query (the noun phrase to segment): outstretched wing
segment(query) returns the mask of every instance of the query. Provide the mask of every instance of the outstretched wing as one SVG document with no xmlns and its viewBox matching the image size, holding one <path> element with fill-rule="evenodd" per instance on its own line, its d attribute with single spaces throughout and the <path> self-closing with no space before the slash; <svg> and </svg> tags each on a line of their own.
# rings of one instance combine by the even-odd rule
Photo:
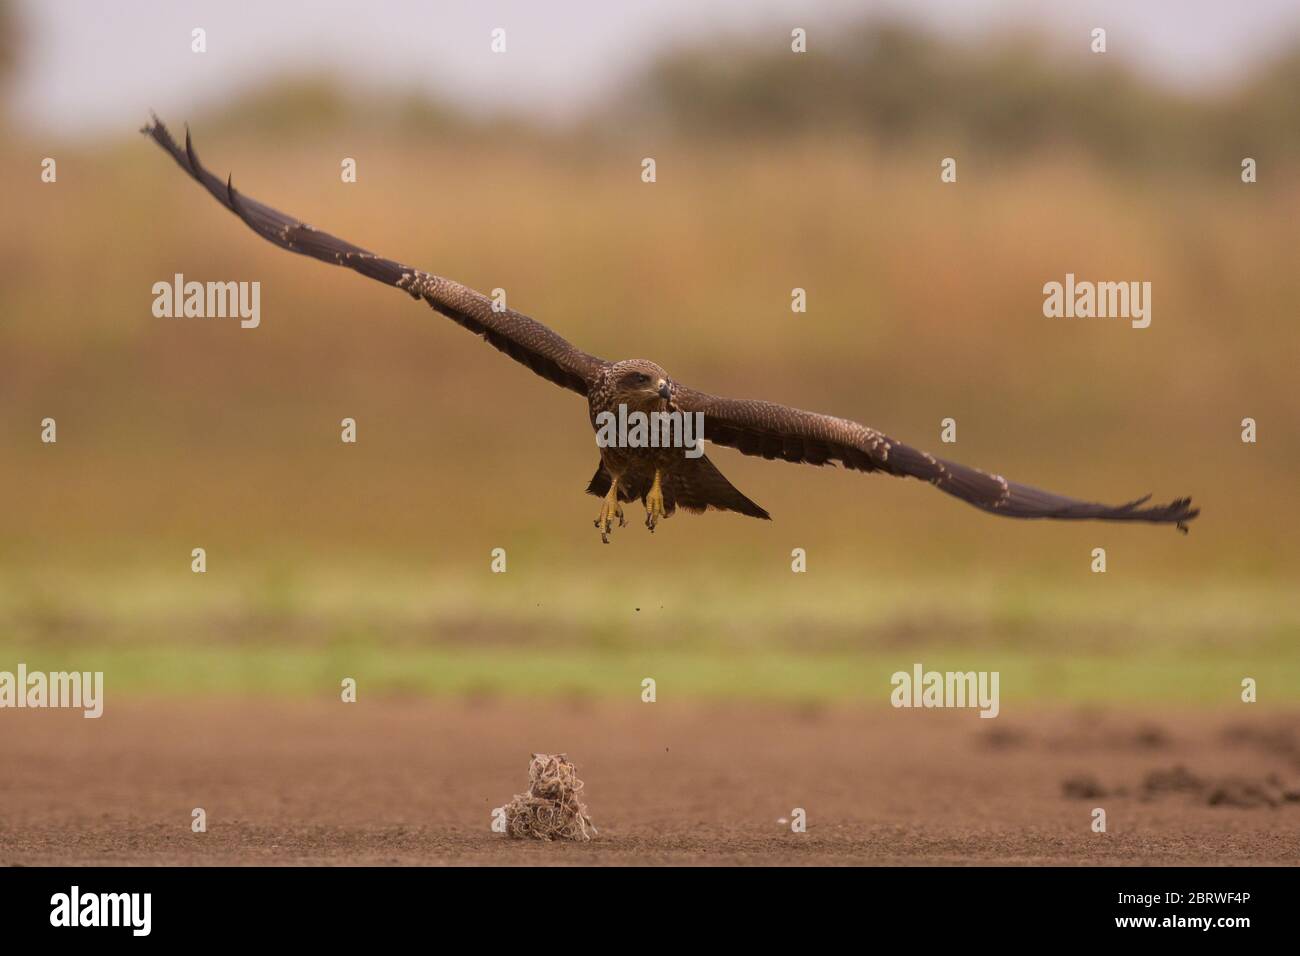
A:
<svg viewBox="0 0 1300 956">
<path fill-rule="evenodd" d="M 875 430 L 852 421 L 767 402 L 719 397 L 674 384 L 673 405 L 684 412 L 702 412 L 706 440 L 736 449 L 747 455 L 818 465 L 841 463 L 845 468 L 923 479 L 945 492 L 993 514 L 1024 518 L 1124 520 L 1173 523 L 1186 532 L 1185 523 L 1200 514 L 1186 497 L 1167 504 L 1143 507 L 1150 495 L 1116 506 L 1074 499 L 1021 484 L 961 464 L 943 460 L 899 442 Z"/>
<path fill-rule="evenodd" d="M 541 323 L 513 310 L 493 311 L 491 299 L 454 281 L 426 273 L 375 254 L 326 233 L 237 192 L 229 179 L 224 183 L 200 164 L 187 131 L 184 150 L 176 144 L 161 121 L 154 117 L 152 123 L 141 130 L 171 154 L 177 163 L 256 233 L 281 248 L 349 268 L 423 299 L 440 313 L 487 340 L 493 346 L 550 381 L 584 395 L 604 361 L 578 349 Z"/>
</svg>

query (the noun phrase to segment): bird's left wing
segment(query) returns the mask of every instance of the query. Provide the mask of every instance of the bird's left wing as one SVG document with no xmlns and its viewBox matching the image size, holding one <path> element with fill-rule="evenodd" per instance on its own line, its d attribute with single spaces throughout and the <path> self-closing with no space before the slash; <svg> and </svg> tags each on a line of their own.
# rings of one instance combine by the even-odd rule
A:
<svg viewBox="0 0 1300 956">
<path fill-rule="evenodd" d="M 237 192 L 229 179 L 223 182 L 200 164 L 187 131 L 183 150 L 172 138 L 164 125 L 154 116 L 152 123 L 141 130 L 169 153 L 182 168 L 259 235 L 281 248 L 348 268 L 402 290 L 416 298 L 422 298 L 437 311 L 485 339 L 493 346 L 548 380 L 586 396 L 590 382 L 606 362 L 579 349 L 541 323 L 513 310 L 495 311 L 491 299 L 459 283 L 406 266 L 328 234 Z"/>
<path fill-rule="evenodd" d="M 938 458 L 904 444 L 876 430 L 853 421 L 757 400 L 739 400 L 711 395 L 673 383 L 673 404 L 678 411 L 703 413 L 704 439 L 753 456 L 818 465 L 839 463 L 849 469 L 873 471 L 925 480 L 944 492 L 993 514 L 1022 518 L 1127 520 L 1177 524 L 1181 529 L 1200 513 L 1186 497 L 1167 504 L 1143 507 L 1149 495 L 1121 505 L 1108 505 L 1067 497 L 1010 481 L 968 466 Z"/>
</svg>

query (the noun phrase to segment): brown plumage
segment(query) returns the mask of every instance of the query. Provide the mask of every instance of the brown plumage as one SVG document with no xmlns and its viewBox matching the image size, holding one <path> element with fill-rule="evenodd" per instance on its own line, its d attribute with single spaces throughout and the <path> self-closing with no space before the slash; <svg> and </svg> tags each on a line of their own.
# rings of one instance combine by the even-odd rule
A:
<svg viewBox="0 0 1300 956">
<path fill-rule="evenodd" d="M 473 332 L 538 375 L 586 397 L 593 429 L 603 413 L 616 414 L 620 406 L 633 411 L 702 414 L 704 439 L 748 455 L 814 465 L 840 464 L 846 468 L 922 479 L 949 494 L 993 514 L 1022 518 L 1087 519 L 1173 523 L 1182 530 L 1199 512 L 1186 497 L 1161 505 L 1146 505 L 1149 495 L 1121 505 L 1107 505 L 1070 498 L 1021 484 L 917 450 L 856 422 L 762 401 L 730 399 L 691 389 L 672 380 L 661 367 L 645 360 L 610 362 L 579 350 L 543 324 L 512 310 L 495 311 L 489 298 L 458 283 L 401 264 L 320 231 L 236 191 L 231 180 L 222 181 L 201 166 L 188 134 L 182 150 L 156 117 L 144 130 L 187 172 L 254 231 L 277 246 L 352 270 L 400 289 Z M 769 514 L 736 489 L 705 456 L 689 457 L 683 448 L 601 446 L 601 462 L 586 490 L 605 499 L 596 525 L 606 541 L 615 520 L 623 524 L 621 503 L 640 499 L 646 506 L 650 530 L 678 507 L 697 513 L 711 507 L 766 519 Z"/>
</svg>

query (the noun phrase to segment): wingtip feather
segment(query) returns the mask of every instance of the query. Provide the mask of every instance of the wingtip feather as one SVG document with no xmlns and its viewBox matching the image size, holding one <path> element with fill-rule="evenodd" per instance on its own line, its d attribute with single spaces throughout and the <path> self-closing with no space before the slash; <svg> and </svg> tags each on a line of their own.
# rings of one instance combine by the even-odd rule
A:
<svg viewBox="0 0 1300 956">
<path fill-rule="evenodd" d="M 251 226 L 254 225 L 249 220 L 238 194 L 233 185 L 233 174 L 228 174 L 226 188 L 228 200 L 231 208 L 243 221 Z"/>
<path fill-rule="evenodd" d="M 187 122 L 185 130 L 185 152 L 192 169 L 196 172 L 201 168 L 196 152 L 193 147 L 191 134 Z"/>
</svg>

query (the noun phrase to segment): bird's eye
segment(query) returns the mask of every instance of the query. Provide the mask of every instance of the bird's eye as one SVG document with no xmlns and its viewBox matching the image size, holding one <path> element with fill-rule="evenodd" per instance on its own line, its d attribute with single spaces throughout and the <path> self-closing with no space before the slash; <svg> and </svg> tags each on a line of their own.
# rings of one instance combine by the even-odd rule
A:
<svg viewBox="0 0 1300 956">
<path fill-rule="evenodd" d="M 636 373 L 633 380 L 635 384 L 645 384 L 649 382 L 649 376 L 643 373 Z"/>
</svg>

